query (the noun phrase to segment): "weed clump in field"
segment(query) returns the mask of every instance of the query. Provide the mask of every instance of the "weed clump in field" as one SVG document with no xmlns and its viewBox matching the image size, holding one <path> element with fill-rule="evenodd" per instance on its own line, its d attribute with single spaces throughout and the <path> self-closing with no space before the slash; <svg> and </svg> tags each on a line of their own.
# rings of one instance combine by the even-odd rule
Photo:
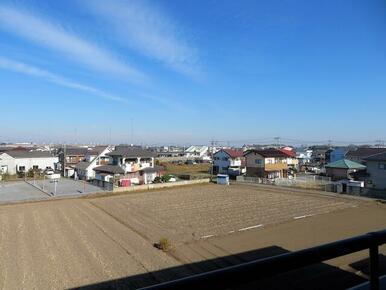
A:
<svg viewBox="0 0 386 290">
<path fill-rule="evenodd" d="M 170 241 L 166 238 L 161 238 L 159 242 L 154 244 L 154 245 L 156 248 L 161 250 L 165 252 L 169 251 L 171 247 L 171 245 Z"/>
</svg>

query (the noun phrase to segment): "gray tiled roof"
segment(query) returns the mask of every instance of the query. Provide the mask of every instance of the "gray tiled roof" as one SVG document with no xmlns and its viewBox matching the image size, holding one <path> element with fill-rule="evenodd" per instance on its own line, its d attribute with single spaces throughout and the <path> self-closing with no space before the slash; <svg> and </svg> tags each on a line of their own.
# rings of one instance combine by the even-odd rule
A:
<svg viewBox="0 0 386 290">
<path fill-rule="evenodd" d="M 102 153 L 108 146 L 97 146 L 93 148 L 89 150 L 88 150 L 87 154 L 92 155 L 98 155 Z"/>
<path fill-rule="evenodd" d="M 83 170 L 87 169 L 87 168 L 90 164 L 90 162 L 89 162 L 81 161 L 83 162 L 78 162 L 80 163 L 76 164 L 75 168 L 78 169 Z"/>
<path fill-rule="evenodd" d="M 46 151 L 8 151 L 4 153 L 6 153 L 14 158 L 20 159 L 21 158 L 41 158 L 54 157 L 50 152 Z"/>
<path fill-rule="evenodd" d="M 381 153 L 369 156 L 365 158 L 364 159 L 364 160 L 369 161 L 386 161 L 386 152 L 382 152 L 384 153 Z"/>
<path fill-rule="evenodd" d="M 66 155 L 67 156 L 72 156 L 70 155 L 77 156 L 85 156 L 87 154 L 88 150 L 88 148 L 78 147 L 80 148 L 67 148 L 65 149 Z"/>
<path fill-rule="evenodd" d="M 120 166 L 116 165 L 102 165 L 104 166 L 99 166 L 93 169 L 95 170 L 93 171 L 104 172 L 116 174 L 124 174 L 125 172 Z"/>
<path fill-rule="evenodd" d="M 355 157 L 360 158 L 365 158 L 370 156 L 373 155 L 386 152 L 386 148 L 369 148 L 365 147 L 363 148 L 359 148 L 355 150 L 348 151 L 346 155 L 346 158 L 351 158 Z"/>
<path fill-rule="evenodd" d="M 149 150 L 128 146 L 116 146 L 115 150 L 110 153 L 109 153 L 106 155 L 113 156 L 132 157 L 143 157 L 147 158 L 154 157 L 157 155 L 155 153 Z"/>
</svg>

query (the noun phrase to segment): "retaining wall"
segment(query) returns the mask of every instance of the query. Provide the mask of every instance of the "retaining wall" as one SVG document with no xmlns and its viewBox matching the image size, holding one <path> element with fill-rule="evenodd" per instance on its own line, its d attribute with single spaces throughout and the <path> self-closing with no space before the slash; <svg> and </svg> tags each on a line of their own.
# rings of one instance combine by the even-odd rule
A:
<svg viewBox="0 0 386 290">
<path fill-rule="evenodd" d="M 166 188 L 182 186 L 198 184 L 209 183 L 210 179 L 200 179 L 198 180 L 189 180 L 173 182 L 163 183 L 150 184 L 126 187 L 115 187 L 113 188 L 113 192 L 130 192 L 147 190 L 156 189 Z"/>
</svg>

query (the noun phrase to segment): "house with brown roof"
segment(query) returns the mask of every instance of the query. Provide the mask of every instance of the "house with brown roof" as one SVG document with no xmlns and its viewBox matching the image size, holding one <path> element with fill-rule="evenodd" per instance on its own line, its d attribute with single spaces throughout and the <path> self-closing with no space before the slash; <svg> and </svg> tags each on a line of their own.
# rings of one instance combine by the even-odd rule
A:
<svg viewBox="0 0 386 290">
<path fill-rule="evenodd" d="M 63 148 L 59 149 L 59 152 L 58 152 L 60 168 L 59 168 L 62 172 L 63 176 L 68 177 L 73 177 L 75 172 L 75 166 L 80 162 L 85 160 L 86 155 L 88 151 L 88 147 L 68 147 L 64 146 Z"/>
<path fill-rule="evenodd" d="M 380 148 L 364 147 L 360 147 L 354 150 L 351 150 L 346 153 L 345 158 L 355 162 L 357 162 L 365 164 L 366 162 L 366 158 L 373 155 L 382 153 L 386 152 L 386 148 Z"/>
<path fill-rule="evenodd" d="M 243 175 L 246 171 L 245 166 L 245 158 L 242 150 L 228 149 L 221 149 L 213 155 L 213 174 L 225 174 L 233 176 Z"/>
<path fill-rule="evenodd" d="M 252 149 L 245 152 L 244 156 L 246 160 L 246 175 L 249 176 L 272 179 L 277 178 L 287 177 L 288 167 L 287 162 L 287 158 L 289 157 L 287 153 L 277 149 L 270 149 L 258 150 Z"/>
</svg>

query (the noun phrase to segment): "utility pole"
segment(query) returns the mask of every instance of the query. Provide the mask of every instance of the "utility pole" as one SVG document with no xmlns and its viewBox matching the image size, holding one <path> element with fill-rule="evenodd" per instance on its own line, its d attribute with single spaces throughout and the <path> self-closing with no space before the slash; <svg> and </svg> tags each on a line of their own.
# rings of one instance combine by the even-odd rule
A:
<svg viewBox="0 0 386 290">
<path fill-rule="evenodd" d="M 376 140 L 375 142 L 376 142 L 375 146 L 378 148 L 383 148 L 384 146 L 384 142 L 385 144 L 384 140 Z"/>
<path fill-rule="evenodd" d="M 133 134 L 134 136 L 133 131 L 133 118 L 131 118 L 130 121 L 130 127 L 131 133 L 130 131 L 131 137 L 130 136 L 131 141 L 131 145 L 132 143 L 134 146 Z"/>
<path fill-rule="evenodd" d="M 214 161 L 213 157 L 214 153 L 214 143 L 213 139 L 210 143 L 211 158 L 211 162 L 210 177 L 210 181 L 212 181 L 214 170 Z"/>
<path fill-rule="evenodd" d="M 66 154 L 67 156 L 66 151 L 66 144 L 63 144 L 63 165 L 62 163 L 63 169 L 62 168 L 63 173 L 63 177 L 65 176 L 66 160 Z"/>
<path fill-rule="evenodd" d="M 278 147 L 280 147 L 280 137 L 274 137 L 275 143 L 276 141 L 275 145 Z"/>
</svg>

